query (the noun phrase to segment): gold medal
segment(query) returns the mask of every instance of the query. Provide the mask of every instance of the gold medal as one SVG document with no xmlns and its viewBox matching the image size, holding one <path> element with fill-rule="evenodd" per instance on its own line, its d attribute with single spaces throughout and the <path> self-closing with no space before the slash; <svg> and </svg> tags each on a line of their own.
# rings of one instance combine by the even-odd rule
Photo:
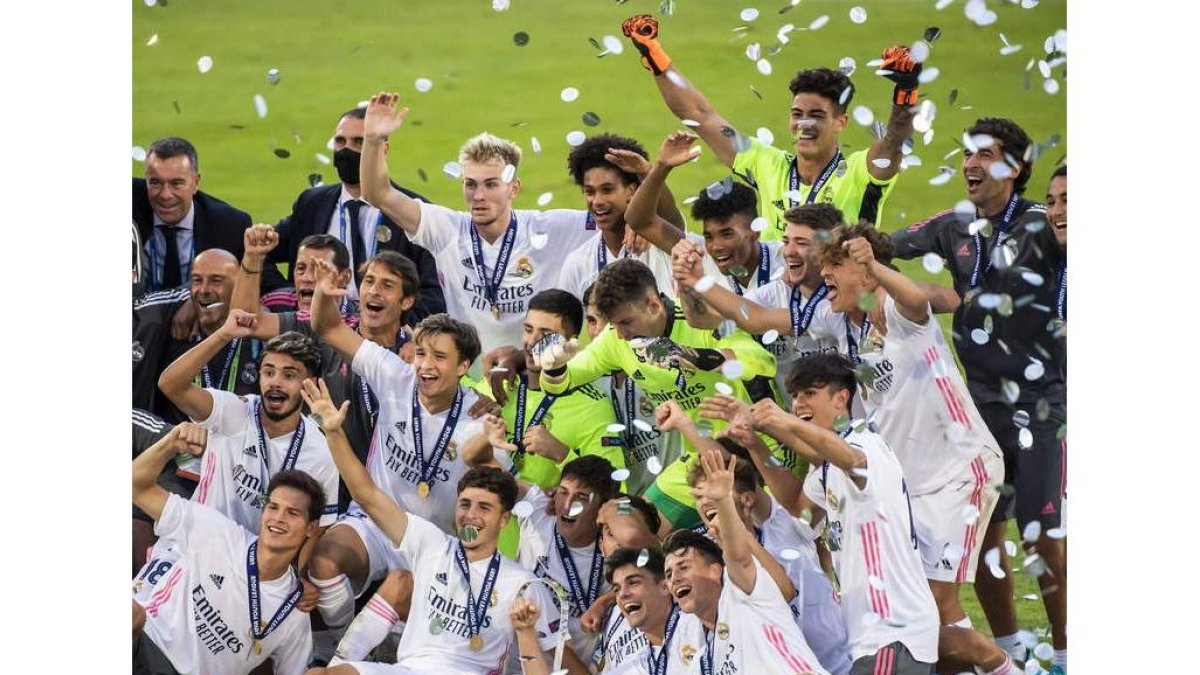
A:
<svg viewBox="0 0 1200 675">
<path fill-rule="evenodd" d="M 491 599 L 490 606 L 495 607 L 498 603 L 498 591 L 493 590 L 491 595 Z"/>
<path fill-rule="evenodd" d="M 380 225 L 376 230 L 376 239 L 381 243 L 386 243 L 390 241 L 392 237 L 392 232 L 386 225 Z"/>
<path fill-rule="evenodd" d="M 723 640 L 728 639 L 729 635 L 729 628 L 727 624 L 721 622 L 716 625 L 716 631 L 718 638 Z"/>
<path fill-rule="evenodd" d="M 262 646 L 260 641 L 254 640 L 252 643 L 252 648 L 253 652 L 257 655 L 261 654 L 262 650 Z"/>
<path fill-rule="evenodd" d="M 497 305 L 491 305 L 491 314 L 495 320 L 499 320 L 500 316 L 500 311 Z"/>
<path fill-rule="evenodd" d="M 472 636 L 469 642 L 469 647 L 474 651 L 478 652 L 482 650 L 484 646 L 484 639 L 479 635 L 477 634 Z"/>
<path fill-rule="evenodd" d="M 421 499 L 427 499 L 430 493 L 430 487 L 428 483 L 424 481 L 418 482 L 418 494 Z"/>
</svg>

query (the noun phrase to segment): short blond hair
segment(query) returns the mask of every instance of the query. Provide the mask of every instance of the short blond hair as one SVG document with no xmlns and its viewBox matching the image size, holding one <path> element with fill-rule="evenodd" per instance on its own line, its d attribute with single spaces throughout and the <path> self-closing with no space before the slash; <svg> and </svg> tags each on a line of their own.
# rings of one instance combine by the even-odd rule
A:
<svg viewBox="0 0 1200 675">
<path fill-rule="evenodd" d="M 519 167 L 522 151 L 516 144 L 508 140 L 497 137 L 487 132 L 483 132 L 467 140 L 460 150 L 459 161 L 479 164 L 498 161 L 503 165 L 511 164 L 515 167 Z"/>
</svg>

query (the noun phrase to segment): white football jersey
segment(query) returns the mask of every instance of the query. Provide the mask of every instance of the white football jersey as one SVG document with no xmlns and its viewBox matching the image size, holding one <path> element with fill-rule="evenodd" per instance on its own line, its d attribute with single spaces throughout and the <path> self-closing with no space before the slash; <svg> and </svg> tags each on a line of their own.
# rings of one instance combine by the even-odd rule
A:
<svg viewBox="0 0 1200 675">
<path fill-rule="evenodd" d="M 502 554 L 499 569 L 480 632 L 484 644 L 480 651 L 471 650 L 467 619 L 468 588 L 455 559 L 455 551 L 460 545 L 459 540 L 419 517 L 410 516 L 404 538 L 397 550 L 410 561 L 415 590 L 407 623 L 397 650 L 396 665 L 415 672 L 451 675 L 466 673 L 485 673 L 497 675 L 503 672 L 510 653 L 516 651 L 516 639 L 509 617 L 509 609 L 523 585 L 534 580 L 534 575 Z M 556 643 L 559 618 L 555 603 L 543 584 L 532 583 L 523 594 L 539 605 L 541 614 L 536 625 L 542 650 L 552 650 Z M 471 592 L 478 599 L 491 558 L 469 563 Z"/>
<path fill-rule="evenodd" d="M 748 284 L 744 286 L 738 282 L 734 276 L 728 274 L 724 277 L 730 290 L 740 295 L 748 295 L 750 291 L 767 286 L 783 276 L 785 268 L 785 264 L 782 258 L 782 241 L 778 240 L 760 242 L 759 263 L 751 272 Z"/>
<path fill-rule="evenodd" d="M 842 470 L 827 464 L 815 467 L 804 482 L 804 492 L 827 512 L 826 540 L 833 555 L 841 590 L 841 600 L 852 658 L 857 659 L 874 654 L 882 647 L 896 641 L 902 642 L 919 661 L 936 662 L 939 624 L 937 608 L 929 588 L 918 547 L 916 531 L 899 461 L 881 436 L 864 429 L 850 432 L 845 438 L 847 443 L 863 452 L 867 461 L 865 489 L 860 490 Z"/>
<path fill-rule="evenodd" d="M 603 672 L 608 673 L 614 671 L 628 662 L 641 659 L 650 645 L 648 638 L 641 630 L 631 627 L 619 608 L 614 605 L 611 610 L 602 635 L 602 640 L 598 646 L 603 652 Z"/>
<path fill-rule="evenodd" d="M 212 396 L 213 408 L 208 418 L 199 422 L 209 433 L 201 464 L 201 477 L 192 497 L 192 501 L 210 506 L 250 531 L 257 531 L 270 478 L 282 470 L 295 433 L 267 439 L 265 429 L 261 430 L 268 450 L 264 459 L 260 444 L 259 423 L 253 412 L 261 397 L 251 395 L 241 397 L 229 392 L 215 389 L 205 389 Z M 337 516 L 338 486 L 339 476 L 323 432 L 307 415 L 301 415 L 300 424 L 303 428 L 303 438 L 293 468 L 307 473 L 320 483 L 325 492 L 326 501 L 319 524 L 323 527 L 333 524 Z"/>
<path fill-rule="evenodd" d="M 712 637 L 713 675 L 739 673 L 812 673 L 816 675 L 828 675 L 806 642 L 788 604 L 778 587 L 757 559 L 752 559 L 757 572 L 754 589 L 748 594 L 739 589 L 726 572 L 718 606 L 717 622 Z"/>
<path fill-rule="evenodd" d="M 449 315 L 477 327 L 483 354 L 499 346 L 520 344 L 529 299 L 542 290 L 559 287 L 560 270 L 566 257 L 596 232 L 589 225 L 586 211 L 561 209 L 547 211 L 516 210 L 517 232 L 497 294 L 498 318 L 493 316 L 490 302 L 482 285 L 473 252 L 472 232 L 475 227 L 468 213 L 455 211 L 441 206 L 420 202 L 421 216 L 420 225 L 411 242 L 425 248 L 434 256 Z M 504 241 L 503 235 L 491 243 L 480 237 L 485 279 L 490 280 Z"/>
<path fill-rule="evenodd" d="M 830 337 L 815 335 L 809 330 L 797 338 L 790 330 L 782 333 L 776 340 L 763 346 L 776 357 L 777 365 L 776 381 L 782 394 L 787 397 L 786 380 L 793 362 L 812 353 L 837 352 L 839 346 L 837 340 Z M 762 286 L 758 286 L 747 291 L 743 297 L 763 307 L 777 309 L 790 309 L 793 288 L 780 278 Z M 810 298 L 802 295 L 800 308 L 801 312 Z M 820 300 L 818 306 L 828 307 L 828 300 Z"/>
<path fill-rule="evenodd" d="M 670 253 L 652 245 L 643 253 L 636 255 L 628 255 L 623 248 L 616 256 L 604 246 L 602 233 L 597 232 L 580 246 L 569 254 L 562 266 L 559 287 L 573 294 L 582 301 L 584 291 L 595 282 L 602 268 L 615 260 L 628 257 L 645 264 L 654 274 L 659 291 L 673 298 L 679 298 L 679 288 L 673 277 Z M 721 273 L 711 257 L 706 255 L 703 259 L 702 264 L 705 274 L 709 274 L 728 289 L 728 281 Z M 704 243 L 702 238 L 695 234 L 687 233 L 686 238 L 702 247 Z"/>
<path fill-rule="evenodd" d="M 470 418 L 468 411 L 478 398 L 473 390 L 461 386 L 463 398 L 457 423 L 430 484 L 427 498 L 420 497 L 418 486 L 421 481 L 421 463 L 416 454 L 412 417 L 414 392 L 418 381 L 414 369 L 396 354 L 372 342 L 364 341 L 354 356 L 352 367 L 368 384 L 375 393 L 379 405 L 378 418 L 371 440 L 366 466 L 375 485 L 388 494 L 409 514 L 424 518 L 448 532 L 452 532 L 458 481 L 468 470 L 459 452 L 466 442 L 482 430 L 482 421 Z M 447 422 L 451 409 L 431 415 L 419 404 L 424 459 L 432 461 L 437 440 Z M 356 503 L 351 505 L 352 510 L 361 510 Z"/>
<path fill-rule="evenodd" d="M 557 517 L 546 514 L 545 509 L 550 499 L 537 485 L 531 485 L 523 500 L 531 505 L 532 511 L 528 517 L 518 517 L 520 532 L 517 561 L 526 569 L 534 573 L 537 577 L 552 579 L 568 591 L 567 597 L 570 606 L 569 629 L 573 647 L 581 662 L 588 663 L 600 635 L 584 632 L 580 620 L 581 616 L 591 605 L 579 607 L 570 595 L 568 579 L 564 564 L 554 540 Z M 603 556 L 600 552 L 598 541 L 580 548 L 567 547 L 578 576 L 581 589 L 587 595 L 591 595 L 590 578 L 594 559 L 599 564 L 599 569 L 597 597 L 609 589 L 610 585 L 603 579 Z"/>
<path fill-rule="evenodd" d="M 163 652 L 179 673 L 212 673 L 245 674 L 270 658 L 276 674 L 299 675 L 307 670 L 312 646 L 309 615 L 293 608 L 282 621 L 260 644 L 261 650 L 256 654 L 251 636 L 247 566 L 247 553 L 258 537 L 211 508 L 171 494 L 155 527 L 156 534 L 173 542 L 178 555 L 172 562 L 151 558 L 134 582 L 134 598 L 146 612 L 145 635 Z M 280 578 L 260 582 L 261 621 L 270 621 L 300 583 L 290 567 Z M 154 593 L 144 593 L 144 586 L 154 586 Z"/>
</svg>

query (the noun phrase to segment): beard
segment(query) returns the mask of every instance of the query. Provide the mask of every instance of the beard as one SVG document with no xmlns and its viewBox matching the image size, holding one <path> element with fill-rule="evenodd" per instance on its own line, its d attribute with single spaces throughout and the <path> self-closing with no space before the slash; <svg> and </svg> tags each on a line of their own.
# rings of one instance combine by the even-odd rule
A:
<svg viewBox="0 0 1200 675">
<path fill-rule="evenodd" d="M 301 399 L 297 398 L 291 406 L 285 408 L 282 412 L 277 413 L 273 412 L 264 405 L 261 409 L 263 414 L 272 421 L 278 422 L 287 418 L 298 411 L 301 405 Z"/>
</svg>

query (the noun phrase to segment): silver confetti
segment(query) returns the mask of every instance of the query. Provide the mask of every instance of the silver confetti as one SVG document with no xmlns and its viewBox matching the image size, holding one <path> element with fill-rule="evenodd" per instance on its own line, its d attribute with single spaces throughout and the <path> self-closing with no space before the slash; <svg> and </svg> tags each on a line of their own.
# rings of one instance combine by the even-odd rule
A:
<svg viewBox="0 0 1200 675">
<path fill-rule="evenodd" d="M 569 132 L 566 136 L 566 142 L 573 147 L 576 147 L 580 145 L 586 140 L 586 136 L 584 132 L 577 130 Z"/>
<path fill-rule="evenodd" d="M 415 79 L 414 86 L 417 91 L 423 93 L 430 91 L 433 86 L 433 82 L 427 78 L 422 77 Z"/>
<path fill-rule="evenodd" d="M 579 90 L 574 87 L 565 87 L 560 93 L 561 100 L 565 102 L 572 102 L 578 99 L 579 95 Z"/>
<path fill-rule="evenodd" d="M 462 166 L 456 161 L 448 161 L 443 166 L 443 171 L 449 178 L 456 179 L 460 178 L 462 174 Z"/>
<path fill-rule="evenodd" d="M 270 68 L 266 74 L 266 78 L 268 83 L 273 86 L 278 84 L 281 78 L 280 71 L 276 68 Z"/>
<path fill-rule="evenodd" d="M 264 97 L 257 93 L 254 97 L 254 101 L 256 112 L 259 118 L 265 118 L 268 113 L 267 104 Z"/>
<path fill-rule="evenodd" d="M 629 478 L 631 474 L 630 470 L 627 468 L 620 468 L 613 471 L 610 475 L 611 479 L 617 482 L 621 482 Z"/>
<path fill-rule="evenodd" d="M 528 501 L 519 501 L 513 508 L 511 513 L 519 518 L 527 518 L 533 513 L 533 507 Z"/>
<path fill-rule="evenodd" d="M 209 56 L 201 56 L 197 62 L 198 71 L 203 74 L 209 72 L 213 66 L 213 59 Z"/>
<path fill-rule="evenodd" d="M 543 207 L 550 203 L 553 198 L 553 194 L 550 192 L 545 192 L 538 196 L 537 203 L 538 207 Z"/>
</svg>

